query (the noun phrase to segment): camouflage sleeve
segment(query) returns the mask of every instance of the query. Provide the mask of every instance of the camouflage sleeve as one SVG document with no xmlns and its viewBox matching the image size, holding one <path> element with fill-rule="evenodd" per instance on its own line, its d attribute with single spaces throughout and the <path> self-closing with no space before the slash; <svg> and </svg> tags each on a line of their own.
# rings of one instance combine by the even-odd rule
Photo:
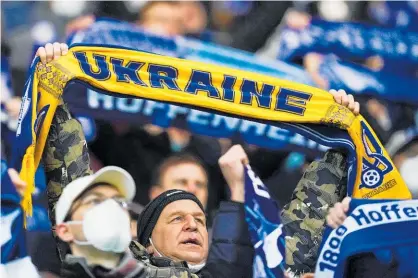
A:
<svg viewBox="0 0 418 278">
<path fill-rule="evenodd" d="M 47 182 L 47 189 L 49 212 L 49 216 L 52 224 L 55 225 L 55 205 L 64 187 L 73 180 L 79 177 L 91 174 L 90 163 L 86 140 L 80 123 L 76 119 L 71 116 L 67 106 L 64 104 L 58 106 L 52 122 L 46 143 L 43 155 L 43 160 Z"/>
<path fill-rule="evenodd" d="M 329 150 L 321 160 L 312 162 L 299 182 L 293 193 L 292 199 L 284 208 L 281 216 L 286 234 L 286 262 L 287 266 L 291 272 L 297 275 L 308 272 L 314 272 L 318 250 L 322 240 L 328 208 L 333 206 L 337 202 L 342 200 L 346 194 L 347 176 L 347 167 L 346 156 L 342 153 L 335 150 Z"/>
</svg>

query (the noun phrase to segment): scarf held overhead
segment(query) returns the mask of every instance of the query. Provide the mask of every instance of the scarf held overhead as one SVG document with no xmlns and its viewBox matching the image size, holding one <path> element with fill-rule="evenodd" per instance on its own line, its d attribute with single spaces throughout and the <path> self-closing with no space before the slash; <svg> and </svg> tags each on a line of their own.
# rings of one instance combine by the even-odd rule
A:
<svg viewBox="0 0 418 278">
<path fill-rule="evenodd" d="M 335 103 L 331 94 L 313 87 L 249 72 L 127 49 L 120 48 L 76 45 L 71 47 L 68 54 L 46 65 L 40 64 L 38 57 L 32 63 L 22 102 L 14 149 L 12 165 L 20 171 L 20 176 L 29 183 L 22 204 L 26 212 L 31 214 L 34 173 L 40 161 L 54 113 L 67 83 L 72 80 L 78 80 L 93 88 L 109 94 L 133 98 L 142 98 L 166 102 L 229 115 L 240 118 L 255 120 L 286 127 L 322 144 L 332 147 L 346 148 L 350 155 L 349 159 L 348 188 L 349 194 L 359 198 L 389 198 L 410 199 L 411 195 L 385 150 L 370 127 L 361 115 L 356 117 L 347 109 Z M 328 128 L 322 125 L 333 126 L 332 134 L 326 135 Z"/>
<path fill-rule="evenodd" d="M 315 157 L 322 154 L 328 148 L 297 134 L 284 129 L 278 130 L 277 127 L 234 118 L 179 106 L 149 100 L 137 99 L 129 99 L 101 94 L 81 84 L 70 84 L 64 92 L 64 100 L 74 114 L 92 117 L 96 119 L 128 121 L 137 124 L 151 123 L 164 128 L 173 126 L 188 130 L 194 134 L 223 138 L 231 138 L 264 148 L 294 151 L 300 151 L 310 156 Z M 307 74 L 302 68 L 280 61 L 272 61 L 247 52 L 180 36 L 172 37 L 159 36 L 145 31 L 134 24 L 112 19 L 99 18 L 88 28 L 71 34 L 67 40 L 69 45 L 76 43 L 121 46 L 173 57 L 179 57 L 195 61 L 202 61 L 268 75 L 309 85 L 314 84 Z"/>
</svg>

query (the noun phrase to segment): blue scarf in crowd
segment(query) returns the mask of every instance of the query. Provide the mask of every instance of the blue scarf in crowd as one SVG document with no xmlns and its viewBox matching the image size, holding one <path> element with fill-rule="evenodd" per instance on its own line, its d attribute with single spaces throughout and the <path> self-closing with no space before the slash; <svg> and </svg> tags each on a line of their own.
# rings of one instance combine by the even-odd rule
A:
<svg viewBox="0 0 418 278">
<path fill-rule="evenodd" d="M 325 233 L 315 273 L 315 278 L 330 277 L 343 277 L 345 264 L 350 256 L 363 253 L 374 252 L 377 258 L 384 262 L 389 263 L 393 258 L 398 264 L 398 271 L 399 277 L 418 277 L 418 266 L 416 263 L 418 259 L 418 200 L 411 200 L 405 201 L 353 199 L 350 204 L 349 215 L 342 225 L 334 230 L 328 229 Z"/>
<path fill-rule="evenodd" d="M 373 56 L 378 55 L 386 61 L 392 61 L 402 65 L 418 66 L 418 33 L 402 31 L 397 29 L 374 26 L 358 23 L 343 23 L 331 22 L 318 19 L 312 19 L 311 23 L 305 29 L 297 30 L 287 28 L 282 32 L 280 42 L 278 57 L 283 60 L 290 60 L 298 57 L 302 57 L 309 52 L 314 52 L 326 54 L 333 53 L 342 58 L 349 59 L 364 59 Z"/>
<path fill-rule="evenodd" d="M 376 97 L 395 102 L 399 102 L 411 104 L 418 106 L 418 94 L 410 88 L 418 88 L 418 78 L 402 75 L 395 75 L 386 71 L 374 72 L 365 67 L 349 62 L 339 60 L 333 55 L 327 55 L 324 58 L 319 68 L 319 74 L 328 81 L 329 88 L 336 88 L 345 90 L 351 93 L 370 95 Z"/>
<path fill-rule="evenodd" d="M 283 227 L 280 221 L 278 213 L 278 206 L 271 197 L 267 189 L 261 180 L 253 171 L 250 166 L 245 166 L 245 210 L 246 220 L 248 225 L 251 238 L 255 251 L 254 264 L 254 277 L 260 278 L 263 277 L 269 278 L 282 277 L 285 269 L 285 235 L 282 229 Z"/>
</svg>

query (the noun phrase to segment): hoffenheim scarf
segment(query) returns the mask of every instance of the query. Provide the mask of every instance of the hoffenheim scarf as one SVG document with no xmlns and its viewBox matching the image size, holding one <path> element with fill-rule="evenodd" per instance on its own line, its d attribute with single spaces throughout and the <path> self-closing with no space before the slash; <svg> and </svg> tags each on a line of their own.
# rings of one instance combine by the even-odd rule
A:
<svg viewBox="0 0 418 278">
<path fill-rule="evenodd" d="M 342 58 L 351 59 L 364 59 L 375 55 L 379 55 L 386 61 L 391 61 L 403 65 L 417 66 L 418 62 L 418 33 L 405 31 L 392 28 L 380 27 L 357 23 L 344 23 L 330 22 L 318 19 L 313 19 L 307 27 L 301 30 L 294 30 L 287 27 L 281 34 L 279 53 L 278 58 L 284 60 L 290 60 L 297 57 L 301 57 L 310 52 L 314 52 L 326 54 L 332 53 Z"/>
<path fill-rule="evenodd" d="M 249 72 L 208 64 L 121 48 L 77 45 L 71 47 L 68 54 L 46 65 L 38 63 L 39 59 L 35 59 L 31 66 L 29 79 L 26 83 L 15 141 L 13 167 L 19 170 L 21 176 L 29 185 L 24 197 L 23 204 L 24 210 L 30 213 L 35 171 L 40 161 L 53 116 L 64 89 L 68 82 L 76 81 L 107 94 L 133 98 L 142 98 L 170 103 L 206 111 L 211 111 L 239 118 L 248 119 L 267 123 L 299 133 L 326 146 L 347 149 L 349 154 L 348 193 L 359 198 L 389 198 L 410 199 L 411 195 L 400 175 L 373 131 L 362 116 L 355 116 L 346 108 L 335 103 L 332 95 L 325 91 L 309 86 Z"/>
<path fill-rule="evenodd" d="M 322 246 L 317 263 L 315 275 L 316 278 L 329 277 L 343 277 L 346 260 L 352 255 L 371 252 L 374 252 L 377 258 L 384 262 L 388 263 L 393 259 L 399 263 L 398 268 L 399 277 L 418 277 L 418 267 L 416 263 L 418 259 L 418 200 L 367 200 L 353 199 L 350 204 L 349 215 L 342 225 L 334 230 L 328 229 L 323 238 Z"/>
<path fill-rule="evenodd" d="M 265 148 L 289 151 L 299 151 L 311 157 L 321 156 L 329 148 L 297 133 L 276 126 L 248 120 L 235 118 L 199 110 L 151 100 L 137 99 L 128 99 L 98 92 L 79 83 L 71 83 L 64 91 L 64 101 L 70 106 L 70 111 L 76 115 L 78 120 L 83 119 L 82 124 L 85 135 L 88 142 L 94 138 L 95 130 L 94 120 L 90 122 L 88 117 L 110 121 L 123 121 L 141 125 L 149 123 L 165 128 L 170 126 L 184 129 L 194 134 L 222 138 L 228 138 Z"/>
<path fill-rule="evenodd" d="M 280 221 L 278 214 L 279 210 L 276 203 L 270 196 L 268 190 L 258 176 L 257 177 L 249 165 L 245 167 L 245 210 L 246 220 L 255 252 L 253 277 L 257 278 L 266 277 L 272 278 L 277 277 L 282 277 L 285 270 L 284 262 L 285 254 L 285 235 L 282 230 L 283 226 Z"/>
</svg>

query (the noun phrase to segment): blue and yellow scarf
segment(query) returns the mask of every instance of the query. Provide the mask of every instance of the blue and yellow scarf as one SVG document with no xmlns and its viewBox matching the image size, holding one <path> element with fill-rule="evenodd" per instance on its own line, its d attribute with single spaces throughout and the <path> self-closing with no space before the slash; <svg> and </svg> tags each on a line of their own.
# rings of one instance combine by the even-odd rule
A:
<svg viewBox="0 0 418 278">
<path fill-rule="evenodd" d="M 55 111 L 65 87 L 70 82 L 80 82 L 106 94 L 132 98 L 142 98 L 176 104 L 202 110 L 207 110 L 239 118 L 249 119 L 270 124 L 297 132 L 326 146 L 347 149 L 349 154 L 348 192 L 356 198 L 375 198 L 410 199 L 411 195 L 400 175 L 373 131 L 362 116 L 355 116 L 346 108 L 335 103 L 331 94 L 320 89 L 264 75 L 208 64 L 115 47 L 74 45 L 66 55 L 43 66 L 37 58 L 32 63 L 28 80 L 26 84 L 15 142 L 13 167 L 19 170 L 21 176 L 29 185 L 22 204 L 25 211 L 31 215 L 31 197 L 34 187 L 34 175 L 41 158 L 45 143 Z"/>
</svg>

